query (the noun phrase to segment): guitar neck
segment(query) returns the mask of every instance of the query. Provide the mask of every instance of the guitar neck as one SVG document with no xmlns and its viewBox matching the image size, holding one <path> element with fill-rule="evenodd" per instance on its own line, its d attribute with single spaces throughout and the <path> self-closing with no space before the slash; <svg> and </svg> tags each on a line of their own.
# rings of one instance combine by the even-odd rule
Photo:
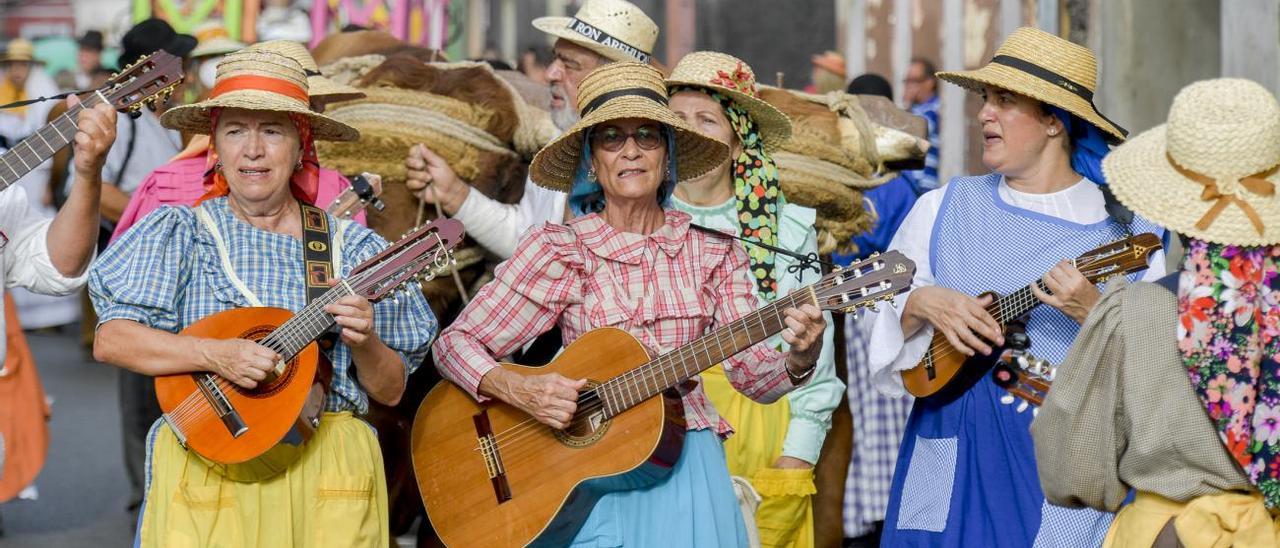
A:
<svg viewBox="0 0 1280 548">
<path fill-rule="evenodd" d="M 998 323 L 1004 325 L 1024 315 L 1042 302 L 1032 293 L 1031 284 L 1000 298 L 986 308 Z M 1043 278 L 1034 282 L 1044 293 L 1051 293 L 1044 284 Z"/>
<path fill-rule="evenodd" d="M 76 116 L 82 109 L 93 106 L 102 101 L 98 93 L 93 93 L 80 104 L 70 108 L 66 112 L 25 139 L 0 156 L 0 191 L 6 189 L 54 155 L 59 150 L 71 142 L 77 130 Z"/>
<path fill-rule="evenodd" d="M 612 417 L 646 400 L 680 384 L 732 356 L 782 331 L 785 327 L 783 310 L 807 303 L 818 305 L 813 286 L 796 291 L 745 316 L 626 373 L 602 383 L 596 390 L 604 403 L 606 417 Z"/>
<path fill-rule="evenodd" d="M 287 321 L 274 330 L 259 343 L 277 352 L 287 361 L 296 355 L 312 342 L 318 339 L 336 323 L 333 316 L 324 311 L 324 307 L 348 295 L 355 294 L 346 283 L 340 282 L 322 295 L 311 302 Z"/>
</svg>

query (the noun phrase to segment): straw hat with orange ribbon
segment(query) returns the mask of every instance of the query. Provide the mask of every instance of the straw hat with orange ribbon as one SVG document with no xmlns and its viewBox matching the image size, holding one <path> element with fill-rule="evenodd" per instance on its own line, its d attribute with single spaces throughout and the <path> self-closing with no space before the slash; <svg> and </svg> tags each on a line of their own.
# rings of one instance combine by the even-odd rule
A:
<svg viewBox="0 0 1280 548">
<path fill-rule="evenodd" d="M 1022 27 L 1015 30 L 996 51 L 990 63 L 976 70 L 956 72 L 938 72 L 936 77 L 981 94 L 985 85 L 1006 89 L 1063 109 L 1097 127 L 1107 134 L 1109 142 L 1116 144 L 1124 140 L 1128 132 L 1104 116 L 1092 101 L 1097 85 L 1097 59 L 1091 50 L 1042 30 L 1030 27 Z"/>
<path fill-rule="evenodd" d="M 586 0 L 574 17 L 562 17 L 554 16 L 537 18 L 531 23 L 534 27 L 546 33 L 589 49 L 613 61 L 635 61 L 649 64 L 659 31 L 655 22 L 636 6 L 624 0 Z"/>
<path fill-rule="evenodd" d="M 305 46 L 297 42 L 286 40 L 273 40 L 254 44 L 249 49 L 272 52 L 290 57 L 298 61 L 302 66 L 307 76 L 310 97 L 313 101 L 318 100 L 328 103 L 358 99 L 365 97 L 365 93 L 353 87 L 338 83 L 322 75 L 315 61 Z"/>
<path fill-rule="evenodd" d="M 1253 246 L 1280 244 L 1280 205 L 1275 192 L 1280 180 L 1280 102 L 1264 87 L 1250 80 L 1225 78 L 1198 82 L 1184 88 L 1174 99 L 1166 123 L 1140 134 L 1114 150 L 1103 161 L 1103 169 L 1117 198 L 1137 213 L 1169 229 L 1203 241 L 1230 245 Z"/>
<path fill-rule="evenodd" d="M 311 110 L 308 80 L 301 64 L 294 58 L 270 51 L 245 49 L 228 55 L 217 66 L 217 77 L 208 99 L 198 103 L 171 108 L 162 115 L 161 121 L 164 126 L 195 134 L 209 134 L 211 130 L 211 111 L 215 108 L 228 108 L 293 113 L 304 115 L 310 119 L 313 138 L 317 140 L 352 141 L 359 138 L 359 133 L 355 128 Z"/>
<path fill-rule="evenodd" d="M 530 178 L 537 184 L 553 190 L 570 192 L 583 151 L 583 140 L 587 130 L 598 124 L 620 119 L 639 118 L 654 121 L 670 127 L 675 134 L 676 177 L 681 181 L 701 176 L 727 161 L 728 146 L 693 129 L 667 107 L 668 98 L 662 74 L 653 66 L 632 62 L 619 62 L 605 65 L 594 70 L 583 79 L 578 89 L 578 106 L 583 118 L 561 136 L 544 147 L 534 158 L 529 171 Z"/>
</svg>

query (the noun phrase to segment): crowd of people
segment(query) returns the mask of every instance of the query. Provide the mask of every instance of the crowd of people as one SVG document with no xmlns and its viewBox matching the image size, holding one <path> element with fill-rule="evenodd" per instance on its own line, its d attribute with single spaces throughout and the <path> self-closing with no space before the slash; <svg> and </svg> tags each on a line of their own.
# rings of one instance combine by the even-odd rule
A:
<svg viewBox="0 0 1280 548">
<path fill-rule="evenodd" d="M 420 218 L 427 206 L 457 221 L 497 267 L 447 312 L 417 290 L 377 303 L 354 291 L 321 304 L 336 326 L 322 346 L 326 364 L 306 395 L 314 434 L 283 473 L 246 480 L 189 448 L 182 415 L 163 413 L 152 377 L 207 373 L 226 390 L 250 391 L 276 381 L 283 347 L 241 339 L 208 338 L 183 331 L 213 314 L 249 306 L 301 310 L 391 245 L 364 214 L 336 216 L 322 209 L 353 185 L 324 147 L 370 142 L 342 105 L 384 92 L 395 77 L 430 89 L 438 54 L 386 39 L 373 73 L 348 61 L 361 56 L 279 39 L 242 45 L 215 24 L 185 36 L 160 19 L 143 20 L 121 38 L 121 67 L 162 50 L 185 60 L 186 81 L 171 103 L 125 116 L 102 104 L 83 109 L 87 95 L 27 103 L 59 92 L 24 39 L 9 40 L 0 59 L 1 148 L 11 149 L 66 112 L 77 121 L 71 147 L 38 167 L 0 160 L 0 280 L 12 295 L 5 304 L 83 308 L 70 295 L 86 285 L 82 336 L 96 360 L 117 366 L 126 466 L 139 546 L 389 546 L 400 476 L 369 415 L 413 397 L 415 380 L 436 374 L 478 402 L 504 402 L 554 431 L 575 427 L 589 380 L 502 366 L 548 340 L 555 351 L 602 327 L 624 330 L 656 358 L 777 302 L 786 303 L 775 334 L 677 386 L 685 433 L 678 457 L 655 484 L 604 493 L 570 534 L 574 546 L 1231 546 L 1280 546 L 1280 311 L 1275 294 L 1280 248 L 1280 102 L 1261 85 L 1237 78 L 1196 82 L 1176 96 L 1166 124 L 1133 136 L 1098 109 L 1095 52 L 1038 29 L 1019 28 L 980 69 L 940 73 L 928 58 L 912 58 L 903 83 L 903 107 L 923 119 L 928 150 L 911 169 L 883 174 L 851 207 L 873 212 L 875 223 L 824 258 L 846 266 L 892 249 L 916 265 L 911 285 L 888 306 L 834 317 L 818 299 L 791 300 L 824 277 L 813 265 L 822 247 L 823 213 L 790 200 L 782 182 L 786 143 L 805 129 L 765 96 L 748 62 L 720 52 L 692 52 L 663 69 L 652 56 L 660 28 L 626 0 L 587 0 L 572 17 L 541 17 L 531 23 L 555 44 L 522 52 L 518 65 L 524 83 L 543 94 L 549 129 L 508 201 L 446 142 L 419 142 L 387 151 Z M 978 96 L 983 173 L 938 180 L 938 85 L 957 85 Z M 1015 341 L 1056 368 L 1043 404 L 1030 407 L 985 370 Z M 1148 232 L 1165 244 L 1141 268 L 1103 284 L 1073 258 Z M 843 58 L 830 52 L 814 56 L 812 94 L 895 97 L 890 81 L 870 73 L 847 81 Z M 939 353 L 961 353 L 973 378 L 944 394 L 912 399 L 902 377 Z M 96 89 L 111 75 L 101 67 L 102 33 L 84 33 L 73 88 Z M 1015 319 L 999 302 L 1034 281 L 1026 313 Z M 10 331 L 0 357 L 30 360 L 21 333 Z M 831 442 L 846 411 L 852 448 Z M 841 463 L 834 480 L 820 477 L 825 462 Z M 489 75 L 511 67 L 466 65 Z"/>
</svg>

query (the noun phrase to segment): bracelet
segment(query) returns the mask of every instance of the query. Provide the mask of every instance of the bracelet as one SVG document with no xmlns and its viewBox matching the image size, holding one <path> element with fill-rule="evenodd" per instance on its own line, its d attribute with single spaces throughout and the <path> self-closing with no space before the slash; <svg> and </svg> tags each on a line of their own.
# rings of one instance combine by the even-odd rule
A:
<svg viewBox="0 0 1280 548">
<path fill-rule="evenodd" d="M 807 368 L 803 374 L 797 375 L 793 374 L 790 368 L 785 365 L 783 366 L 786 371 L 793 384 L 799 384 L 810 377 L 816 369 L 816 363 Z"/>
</svg>

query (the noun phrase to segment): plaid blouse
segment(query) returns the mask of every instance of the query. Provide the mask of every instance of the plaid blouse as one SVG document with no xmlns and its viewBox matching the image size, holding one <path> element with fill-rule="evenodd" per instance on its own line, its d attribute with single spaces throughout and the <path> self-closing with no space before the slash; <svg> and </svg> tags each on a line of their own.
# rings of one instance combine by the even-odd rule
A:
<svg viewBox="0 0 1280 548">
<path fill-rule="evenodd" d="M 668 209 L 664 225 L 650 235 L 621 232 L 611 227 L 597 213 L 580 217 L 564 225 L 547 224 L 531 230 L 518 245 L 513 257 L 496 268 L 495 280 L 486 285 L 441 336 L 435 346 L 436 365 L 443 375 L 483 402 L 477 388 L 483 376 L 497 365 L 494 357 L 507 356 L 556 324 L 561 328 L 565 346 L 592 329 L 608 326 L 624 329 L 637 338 L 654 357 L 692 341 L 717 326 L 733 321 L 759 308 L 754 286 L 747 276 L 747 254 L 732 240 L 689 230 L 690 215 Z M 761 343 L 723 362 L 727 376 L 734 387 L 755 401 L 771 403 L 795 388 L 785 369 L 785 355 Z M 699 384 L 682 397 L 689 430 L 713 428 L 724 437 L 732 433 L 731 425 L 721 419 Z"/>
<path fill-rule="evenodd" d="M 175 333 L 212 313 L 250 305 L 223 270 L 215 241 L 189 207 L 162 206 L 137 224 L 103 252 L 90 271 L 89 291 L 101 323 L 117 319 L 133 320 L 152 328 Z M 299 311 L 307 304 L 301 241 L 291 236 L 260 230 L 233 216 L 224 197 L 203 203 L 223 238 L 235 273 L 265 306 Z M 382 341 L 401 355 L 407 375 L 421 363 L 437 330 L 437 322 L 422 294 L 410 291 L 407 297 L 375 303 L 375 331 Z M 334 376 L 324 410 L 367 412 L 369 399 L 353 371 L 350 349 L 339 340 L 330 353 Z M 341 274 L 344 278 L 350 270 L 389 245 L 380 236 L 363 226 L 329 217 L 331 230 L 342 230 Z"/>
</svg>

